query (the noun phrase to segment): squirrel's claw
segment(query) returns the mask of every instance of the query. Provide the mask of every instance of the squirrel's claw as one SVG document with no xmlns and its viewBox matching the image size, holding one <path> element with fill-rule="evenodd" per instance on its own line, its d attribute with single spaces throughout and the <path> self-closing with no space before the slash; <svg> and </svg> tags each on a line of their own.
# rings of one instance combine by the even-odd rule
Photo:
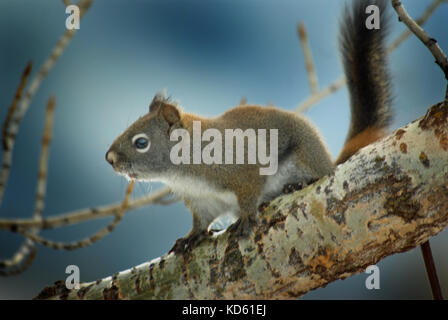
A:
<svg viewBox="0 0 448 320">
<path fill-rule="evenodd" d="M 232 234 L 233 234 L 237 237 L 242 238 L 246 238 L 250 235 L 253 228 L 256 223 L 255 219 L 252 217 L 243 217 L 245 218 L 240 218 L 234 223 L 229 227 L 228 231 Z"/>
</svg>

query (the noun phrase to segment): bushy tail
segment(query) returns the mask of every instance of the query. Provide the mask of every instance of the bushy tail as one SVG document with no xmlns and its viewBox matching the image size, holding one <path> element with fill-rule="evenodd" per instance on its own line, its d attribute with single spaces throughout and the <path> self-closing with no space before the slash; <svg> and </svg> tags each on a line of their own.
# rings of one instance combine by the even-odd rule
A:
<svg viewBox="0 0 448 320">
<path fill-rule="evenodd" d="M 336 162 L 338 164 L 346 160 L 358 150 L 380 138 L 384 135 L 392 119 L 391 110 L 391 88 L 386 56 L 385 38 L 388 32 L 389 20 L 387 16 L 387 1 L 381 0 L 353 0 L 352 8 L 347 8 L 340 28 L 340 48 L 350 97 L 351 111 L 351 123 L 344 147 Z M 380 16 L 380 29 L 368 29 L 365 22 L 372 13 L 366 13 L 366 8 L 373 4 L 379 8 Z"/>
</svg>

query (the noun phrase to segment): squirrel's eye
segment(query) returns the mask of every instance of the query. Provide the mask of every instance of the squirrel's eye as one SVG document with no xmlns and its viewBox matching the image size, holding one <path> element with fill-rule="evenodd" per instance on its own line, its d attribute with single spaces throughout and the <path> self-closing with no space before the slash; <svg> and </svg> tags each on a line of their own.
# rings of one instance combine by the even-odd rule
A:
<svg viewBox="0 0 448 320">
<path fill-rule="evenodd" d="M 143 149 L 147 146 L 148 142 L 147 139 L 143 138 L 139 138 L 134 142 L 135 146 L 139 149 Z"/>
<path fill-rule="evenodd" d="M 132 139 L 132 142 L 135 147 L 136 147 L 137 151 L 143 153 L 148 151 L 150 146 L 150 143 L 148 138 L 146 134 L 143 133 L 135 135 Z"/>
</svg>

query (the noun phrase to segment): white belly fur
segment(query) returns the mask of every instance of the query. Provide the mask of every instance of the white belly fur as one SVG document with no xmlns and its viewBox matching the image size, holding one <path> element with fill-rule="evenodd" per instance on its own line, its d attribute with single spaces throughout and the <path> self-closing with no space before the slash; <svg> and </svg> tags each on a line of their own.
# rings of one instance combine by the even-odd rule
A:
<svg viewBox="0 0 448 320">
<path fill-rule="evenodd" d="M 181 176 L 171 176 L 168 178 L 159 179 L 168 186 L 177 194 L 186 199 L 195 200 L 190 202 L 196 212 L 202 216 L 207 216 L 212 220 L 224 214 L 230 214 L 238 218 L 240 211 L 236 194 L 233 192 L 213 187 L 197 178 Z M 280 195 L 285 184 L 305 181 L 312 176 L 303 170 L 298 169 L 295 157 L 291 157 L 280 164 L 276 174 L 268 177 L 262 193 L 257 202 L 257 206 L 263 202 L 271 200 Z"/>
<path fill-rule="evenodd" d="M 171 188 L 173 192 L 184 198 L 196 200 L 195 203 L 200 204 L 200 208 L 196 208 L 203 214 L 207 213 L 210 217 L 215 218 L 224 214 L 230 214 L 236 217 L 239 217 L 239 208 L 237 198 L 235 193 L 212 187 L 208 184 L 196 178 L 176 176 L 178 177 L 171 177 L 167 179 L 162 179 L 161 181 Z"/>
</svg>

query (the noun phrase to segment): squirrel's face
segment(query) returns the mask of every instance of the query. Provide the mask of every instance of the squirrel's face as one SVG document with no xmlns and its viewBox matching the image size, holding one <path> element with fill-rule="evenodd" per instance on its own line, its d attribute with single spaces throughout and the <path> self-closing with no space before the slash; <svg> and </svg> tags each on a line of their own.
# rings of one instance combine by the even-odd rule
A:
<svg viewBox="0 0 448 320">
<path fill-rule="evenodd" d="M 171 144 L 169 136 L 172 128 L 180 126 L 180 113 L 177 107 L 169 103 L 163 98 L 156 96 L 150 106 L 150 112 L 144 116 L 140 118 L 116 139 L 106 154 L 106 159 L 117 173 L 127 176 L 129 179 L 146 180 L 158 179 L 162 177 L 163 173 L 170 169 L 171 163 L 169 157 Z"/>
</svg>

